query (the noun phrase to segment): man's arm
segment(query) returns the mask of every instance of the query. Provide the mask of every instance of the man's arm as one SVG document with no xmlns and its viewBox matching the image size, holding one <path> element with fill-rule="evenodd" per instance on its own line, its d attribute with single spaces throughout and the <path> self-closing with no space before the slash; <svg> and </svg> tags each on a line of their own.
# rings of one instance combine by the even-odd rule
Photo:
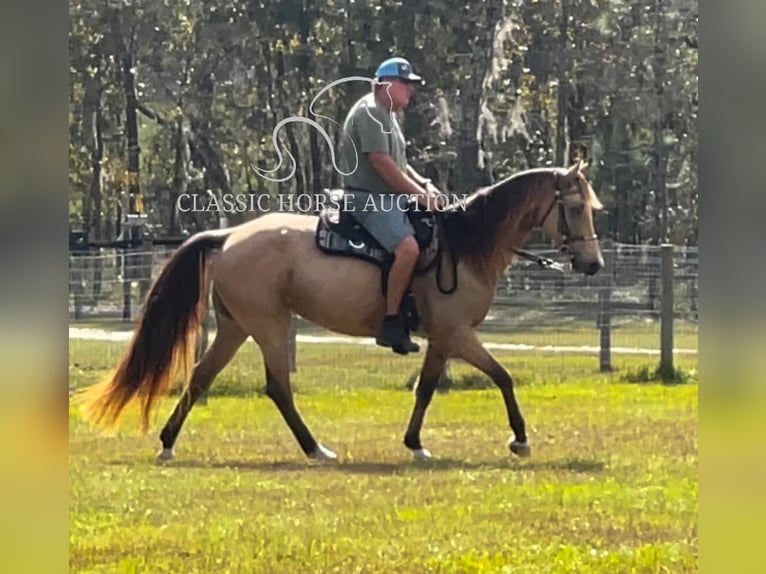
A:
<svg viewBox="0 0 766 574">
<path fill-rule="evenodd" d="M 428 192 L 416 182 L 416 180 L 409 175 L 409 168 L 406 173 L 400 169 L 388 153 L 378 152 L 371 152 L 368 156 L 373 167 L 380 176 L 388 185 L 402 193 L 412 196 L 422 196 L 421 203 L 428 198 Z"/>
<path fill-rule="evenodd" d="M 419 185 L 423 188 L 430 180 L 422 176 L 409 164 L 407 164 L 406 169 L 407 175 L 412 179 Z"/>
<path fill-rule="evenodd" d="M 380 121 L 385 125 L 385 118 L 378 118 L 377 122 L 370 116 L 382 113 L 376 108 L 370 108 L 359 111 L 355 118 L 357 131 L 360 137 L 360 152 L 368 154 L 371 165 L 381 178 L 392 188 L 411 197 L 417 197 L 420 204 L 428 208 L 435 203 L 428 200 L 434 194 L 432 189 L 418 185 L 418 181 L 422 178 L 416 173 L 417 181 L 409 175 L 410 169 L 403 170 L 399 168 L 389 153 L 387 136 L 380 129 Z"/>
<path fill-rule="evenodd" d="M 407 174 L 416 182 L 425 189 L 428 193 L 434 194 L 443 195 L 443 192 L 436 187 L 430 180 L 422 176 L 409 164 L 407 164 Z"/>
</svg>

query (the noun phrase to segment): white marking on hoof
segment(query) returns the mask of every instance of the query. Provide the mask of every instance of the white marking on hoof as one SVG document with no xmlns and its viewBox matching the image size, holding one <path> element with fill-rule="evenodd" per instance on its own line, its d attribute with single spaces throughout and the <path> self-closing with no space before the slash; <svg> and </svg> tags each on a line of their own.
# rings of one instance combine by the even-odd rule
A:
<svg viewBox="0 0 766 574">
<path fill-rule="evenodd" d="M 432 453 L 428 449 L 422 448 L 420 449 L 416 449 L 412 451 L 414 460 L 419 461 L 432 459 Z"/>
<path fill-rule="evenodd" d="M 315 451 L 308 456 L 311 458 L 320 461 L 333 461 L 337 460 L 337 454 L 318 443 Z"/>
<path fill-rule="evenodd" d="M 168 461 L 174 459 L 174 454 L 172 449 L 167 448 L 163 448 L 157 455 L 157 461 Z"/>
<path fill-rule="evenodd" d="M 531 448 L 527 442 L 519 442 L 514 440 L 510 443 L 509 447 L 512 453 L 516 454 L 517 456 L 525 458 L 531 456 Z"/>
</svg>

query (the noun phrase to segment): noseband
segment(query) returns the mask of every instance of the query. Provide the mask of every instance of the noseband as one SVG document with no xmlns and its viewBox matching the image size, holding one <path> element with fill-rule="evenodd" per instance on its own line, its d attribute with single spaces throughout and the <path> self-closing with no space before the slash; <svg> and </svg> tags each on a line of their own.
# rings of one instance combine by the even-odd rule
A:
<svg viewBox="0 0 766 574">
<path fill-rule="evenodd" d="M 584 242 L 597 240 L 597 234 L 589 235 L 571 236 L 571 230 L 566 215 L 566 208 L 564 202 L 565 197 L 579 193 L 579 191 L 564 191 L 559 186 L 559 177 L 557 174 L 556 178 L 554 198 L 541 220 L 538 227 L 542 227 L 545 222 L 550 215 L 554 207 L 558 206 L 558 232 L 563 236 L 562 247 L 566 246 L 573 242 L 580 241 Z"/>
</svg>

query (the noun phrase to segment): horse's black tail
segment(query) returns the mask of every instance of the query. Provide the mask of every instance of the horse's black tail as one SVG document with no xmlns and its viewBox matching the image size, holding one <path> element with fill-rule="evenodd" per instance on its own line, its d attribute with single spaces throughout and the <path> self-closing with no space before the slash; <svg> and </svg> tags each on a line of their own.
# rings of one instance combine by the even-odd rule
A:
<svg viewBox="0 0 766 574">
<path fill-rule="evenodd" d="M 81 395 L 86 405 L 87 418 L 98 424 L 104 419 L 111 426 L 117 424 L 123 411 L 134 398 L 140 399 L 143 430 L 148 428 L 150 415 L 158 399 L 172 389 L 177 367 L 188 368 L 190 356 L 194 349 L 206 302 L 206 261 L 210 251 L 221 246 L 230 233 L 226 230 L 200 233 L 186 241 L 167 262 L 149 292 L 129 347 L 115 371 L 105 380 L 85 390 Z"/>
</svg>

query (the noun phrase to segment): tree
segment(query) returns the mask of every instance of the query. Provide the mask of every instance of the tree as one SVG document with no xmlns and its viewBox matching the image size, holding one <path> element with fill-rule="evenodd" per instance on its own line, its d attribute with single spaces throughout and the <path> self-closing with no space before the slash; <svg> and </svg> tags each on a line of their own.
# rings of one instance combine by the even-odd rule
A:
<svg viewBox="0 0 766 574">
<path fill-rule="evenodd" d="M 308 105 L 321 87 L 343 76 L 370 75 L 383 58 L 405 54 L 428 82 L 418 90 L 402 118 L 410 162 L 449 191 L 466 192 L 528 167 L 567 164 L 582 154 L 593 158 L 590 179 L 609 208 L 596 219 L 601 232 L 626 242 L 697 242 L 697 6 L 695 0 L 487 0 L 467 4 L 452 0 L 429 2 L 326 0 L 289 0 L 276 4 L 253 0 L 216 0 L 202 4 L 176 0 L 105 3 L 98 0 L 83 0 L 71 6 L 70 53 L 70 218 L 95 236 L 113 238 L 119 209 L 135 209 L 137 198 L 144 196 L 145 211 L 159 234 L 173 234 L 217 226 L 222 220 L 218 213 L 179 214 L 174 204 L 181 193 L 270 195 L 308 193 L 340 184 L 340 177 L 331 165 L 329 148 L 314 129 L 290 123 L 280 132 L 280 141 L 299 162 L 296 177 L 280 185 L 258 176 L 252 165 L 268 169 L 276 166 L 271 136 L 275 126 L 288 116 L 309 116 Z M 345 84 L 325 93 L 315 110 L 340 122 L 354 101 L 369 88 L 369 84 Z M 228 214 L 232 224 L 259 213 Z M 338 150 L 340 130 L 325 124 Z"/>
</svg>

